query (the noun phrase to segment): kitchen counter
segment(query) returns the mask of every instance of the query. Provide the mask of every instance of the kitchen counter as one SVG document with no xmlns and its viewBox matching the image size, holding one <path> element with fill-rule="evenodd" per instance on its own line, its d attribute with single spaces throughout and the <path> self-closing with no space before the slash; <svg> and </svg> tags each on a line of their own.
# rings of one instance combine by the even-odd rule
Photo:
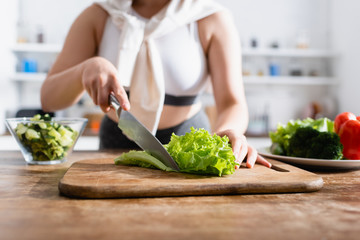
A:
<svg viewBox="0 0 360 240">
<path fill-rule="evenodd" d="M 324 186 L 319 192 L 288 194 L 264 194 L 221 196 L 143 198 L 94 200 L 84 199 L 72 199 L 60 195 L 58 188 L 59 181 L 73 162 L 85 159 L 119 156 L 120 152 L 76 151 L 72 154 L 67 162 L 58 165 L 38 166 L 26 164 L 19 151 L 0 151 L 0 240 L 13 239 L 242 239 L 357 239 L 360 234 L 360 171 L 334 172 L 316 172 L 324 179 Z"/>
</svg>

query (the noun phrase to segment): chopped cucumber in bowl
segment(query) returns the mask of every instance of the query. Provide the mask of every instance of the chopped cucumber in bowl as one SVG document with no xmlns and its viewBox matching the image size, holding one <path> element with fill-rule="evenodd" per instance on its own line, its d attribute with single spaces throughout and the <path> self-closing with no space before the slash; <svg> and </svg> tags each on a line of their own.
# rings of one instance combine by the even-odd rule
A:
<svg viewBox="0 0 360 240">
<path fill-rule="evenodd" d="M 88 120 L 85 118 L 51 118 L 48 114 L 42 115 L 38 114 L 31 118 L 12 118 L 6 119 L 6 124 L 10 132 L 14 137 L 18 143 L 21 151 L 27 163 L 32 164 L 55 164 L 64 162 L 71 152 L 77 140 L 84 130 Z"/>
</svg>

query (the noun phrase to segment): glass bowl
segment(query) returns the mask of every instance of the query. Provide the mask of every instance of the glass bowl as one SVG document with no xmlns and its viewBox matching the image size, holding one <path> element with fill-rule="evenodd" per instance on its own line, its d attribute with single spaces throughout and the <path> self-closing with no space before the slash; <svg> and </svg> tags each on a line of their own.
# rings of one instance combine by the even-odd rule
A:
<svg viewBox="0 0 360 240">
<path fill-rule="evenodd" d="M 34 118 L 25 117 L 23 118 L 9 118 L 5 120 L 7 127 L 12 135 L 16 140 L 19 146 L 23 156 L 28 164 L 38 164 L 42 165 L 53 164 L 58 164 L 64 162 L 71 153 L 76 142 L 83 132 L 88 120 L 85 118 L 57 118 L 55 117 L 48 121 L 40 120 L 34 120 Z"/>
</svg>

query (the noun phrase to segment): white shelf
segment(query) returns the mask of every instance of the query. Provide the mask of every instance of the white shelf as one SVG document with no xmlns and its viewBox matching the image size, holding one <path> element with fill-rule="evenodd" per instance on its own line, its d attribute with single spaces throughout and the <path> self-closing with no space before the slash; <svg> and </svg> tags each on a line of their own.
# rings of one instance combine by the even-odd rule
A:
<svg viewBox="0 0 360 240">
<path fill-rule="evenodd" d="M 58 53 L 61 51 L 62 45 L 60 44 L 52 44 L 34 43 L 18 43 L 20 44 L 16 44 L 12 49 L 12 51 L 17 52 L 30 52 L 49 53 Z"/>
<path fill-rule="evenodd" d="M 11 80 L 18 82 L 40 82 L 44 81 L 47 75 L 47 73 L 15 73 L 11 78 Z"/>
<path fill-rule="evenodd" d="M 322 58 L 328 58 L 336 56 L 336 55 L 337 54 L 332 51 L 320 49 L 284 49 L 280 48 L 278 49 L 256 48 L 250 49 L 252 48 L 246 48 L 242 50 L 242 55 L 245 56 L 255 56 L 282 57 L 310 57 L 315 58 L 313 57 Z"/>
<path fill-rule="evenodd" d="M 299 76 L 243 76 L 244 84 L 249 85 L 255 84 L 262 85 L 336 85 L 337 83 L 336 79 L 331 77 L 319 77 Z"/>
</svg>

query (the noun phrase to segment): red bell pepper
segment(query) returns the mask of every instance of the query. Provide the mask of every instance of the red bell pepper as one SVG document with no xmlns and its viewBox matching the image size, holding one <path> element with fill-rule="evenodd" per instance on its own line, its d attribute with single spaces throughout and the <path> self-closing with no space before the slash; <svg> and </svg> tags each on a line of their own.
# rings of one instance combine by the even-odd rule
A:
<svg viewBox="0 0 360 240">
<path fill-rule="evenodd" d="M 356 117 L 353 113 L 345 112 L 338 115 L 335 119 L 334 124 L 334 128 L 335 132 L 339 135 L 340 141 L 343 145 L 343 154 L 346 159 L 356 160 L 360 159 L 360 116 Z"/>
</svg>

